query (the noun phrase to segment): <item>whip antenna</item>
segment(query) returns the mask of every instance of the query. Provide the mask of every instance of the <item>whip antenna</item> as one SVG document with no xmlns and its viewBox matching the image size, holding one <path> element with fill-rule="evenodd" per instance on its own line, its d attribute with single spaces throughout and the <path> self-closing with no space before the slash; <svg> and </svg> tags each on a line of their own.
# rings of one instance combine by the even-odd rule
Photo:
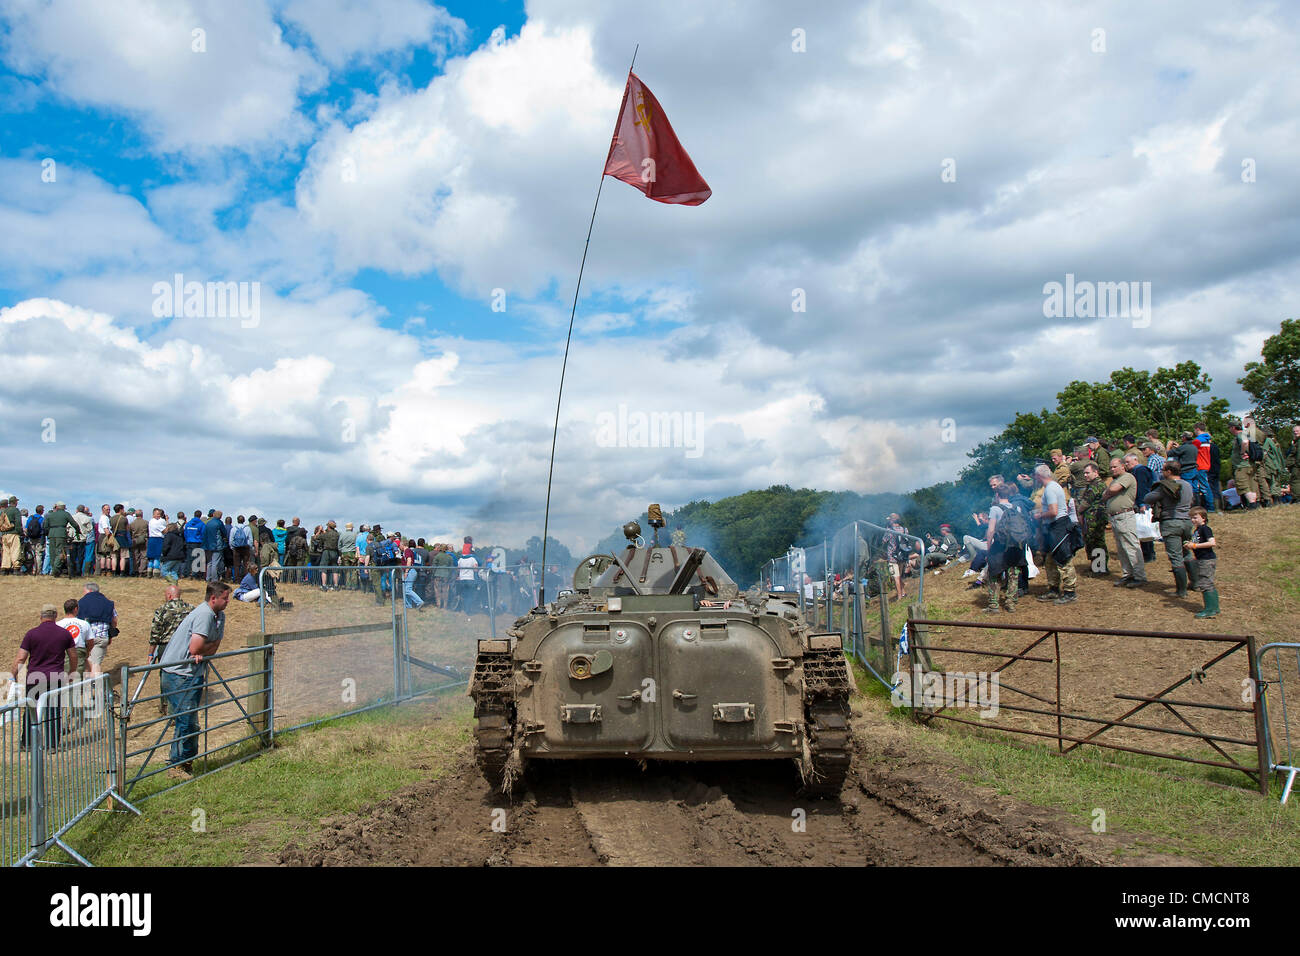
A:
<svg viewBox="0 0 1300 956">
<path fill-rule="evenodd" d="M 558 428 L 564 383 L 574 321 L 585 263 L 609 158 L 619 129 L 616 124 L 615 132 L 602 170 L 579 270 L 570 316 L 557 398 L 549 465 L 542 541 L 541 582 L 538 597 L 538 605 L 545 604 L 546 576 L 547 568 L 546 561 L 549 521 L 549 512 Z M 619 114 L 620 118 L 626 101 L 627 86 L 625 82 L 623 101 L 620 106 Z M 627 73 L 631 74 L 639 44 L 637 44 Z"/>
</svg>

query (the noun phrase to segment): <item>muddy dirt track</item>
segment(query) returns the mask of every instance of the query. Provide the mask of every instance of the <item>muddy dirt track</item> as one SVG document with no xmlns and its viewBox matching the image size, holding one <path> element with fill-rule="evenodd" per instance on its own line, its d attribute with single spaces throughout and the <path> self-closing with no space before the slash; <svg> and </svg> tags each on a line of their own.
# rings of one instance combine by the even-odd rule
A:
<svg viewBox="0 0 1300 956">
<path fill-rule="evenodd" d="M 360 814 L 324 821 L 325 830 L 307 847 L 292 844 L 280 855 L 282 864 L 318 866 L 396 865 L 451 866 L 617 865 L 646 866 L 1098 865 L 1113 862 L 1114 839 L 1089 836 L 1054 813 L 948 787 L 941 782 L 855 766 L 839 801 L 800 798 L 793 768 L 782 763 L 712 764 L 652 764 L 643 770 L 623 760 L 543 764 L 529 769 L 525 784 L 510 802 L 488 791 L 467 752 L 454 771 L 440 780 L 413 785 Z M 1125 862 L 1172 862 L 1128 857 Z M 798 810 L 805 826 L 795 827 Z"/>
</svg>

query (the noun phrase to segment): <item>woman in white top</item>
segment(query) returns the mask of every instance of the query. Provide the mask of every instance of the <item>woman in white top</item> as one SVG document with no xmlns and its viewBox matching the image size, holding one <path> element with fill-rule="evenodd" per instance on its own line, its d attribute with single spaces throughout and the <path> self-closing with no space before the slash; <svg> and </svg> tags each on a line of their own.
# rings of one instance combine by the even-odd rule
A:
<svg viewBox="0 0 1300 956">
<path fill-rule="evenodd" d="M 103 504 L 101 513 L 96 520 L 97 533 L 96 545 L 111 534 L 111 523 L 108 504 Z M 97 550 L 97 570 L 102 573 L 112 570 L 113 556 L 99 555 Z"/>
<path fill-rule="evenodd" d="M 167 522 L 162 509 L 154 508 L 148 526 L 147 553 L 146 552 L 147 566 L 146 575 L 150 577 L 161 577 L 161 563 L 162 541 Z"/>
</svg>

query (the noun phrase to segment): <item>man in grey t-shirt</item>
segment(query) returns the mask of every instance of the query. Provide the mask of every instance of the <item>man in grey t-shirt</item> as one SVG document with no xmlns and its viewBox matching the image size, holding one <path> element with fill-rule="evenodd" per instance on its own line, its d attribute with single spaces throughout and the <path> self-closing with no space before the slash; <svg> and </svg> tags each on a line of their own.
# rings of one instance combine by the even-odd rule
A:
<svg viewBox="0 0 1300 956">
<path fill-rule="evenodd" d="M 1145 497 L 1145 502 L 1160 509 L 1160 533 L 1170 563 L 1176 586 L 1176 597 L 1186 597 L 1189 583 L 1195 588 L 1195 563 L 1192 552 L 1185 547 L 1193 538 L 1193 526 L 1189 516 L 1194 496 L 1194 486 L 1182 477 L 1178 463 L 1170 459 L 1162 470 L 1162 478 Z"/>
<path fill-rule="evenodd" d="M 161 691 L 166 695 L 169 711 L 175 719 L 175 735 L 171 746 L 169 776 L 186 780 L 192 773 L 192 761 L 197 752 L 198 719 L 197 710 L 206 675 L 204 658 L 217 653 L 224 633 L 224 611 L 230 600 L 230 585 L 224 582 L 208 582 L 204 602 L 186 616 L 167 643 L 160 660 Z"/>
<path fill-rule="evenodd" d="M 1064 604 L 1076 601 L 1077 574 L 1070 559 L 1058 562 L 1055 551 L 1068 549 L 1069 545 L 1063 541 L 1070 535 L 1072 523 L 1068 515 L 1066 495 L 1061 485 L 1054 479 L 1052 469 L 1045 464 L 1037 466 L 1034 472 L 1035 481 L 1044 489 L 1039 509 L 1035 511 L 1034 516 L 1041 529 L 1046 554 L 1045 567 L 1048 589 L 1038 598 Z"/>
</svg>

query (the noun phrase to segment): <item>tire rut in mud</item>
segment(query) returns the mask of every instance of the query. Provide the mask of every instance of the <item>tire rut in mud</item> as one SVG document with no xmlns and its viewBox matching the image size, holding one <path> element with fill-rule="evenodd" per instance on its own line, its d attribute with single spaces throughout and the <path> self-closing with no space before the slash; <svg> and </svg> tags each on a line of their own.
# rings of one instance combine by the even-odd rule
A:
<svg viewBox="0 0 1300 956">
<path fill-rule="evenodd" d="M 964 833 L 949 833 L 865 793 L 852 770 L 840 800 L 812 799 L 799 793 L 796 772 L 786 763 L 652 764 L 643 770 L 627 761 L 570 762 L 533 766 L 512 799 L 489 791 L 467 753 L 447 777 L 411 786 L 360 813 L 321 822 L 324 828 L 308 846 L 287 846 L 279 860 L 285 865 L 450 865 L 454 866 L 619 865 L 645 866 L 770 865 L 850 866 L 923 864 L 988 865 L 1004 862 L 976 847 Z"/>
</svg>

